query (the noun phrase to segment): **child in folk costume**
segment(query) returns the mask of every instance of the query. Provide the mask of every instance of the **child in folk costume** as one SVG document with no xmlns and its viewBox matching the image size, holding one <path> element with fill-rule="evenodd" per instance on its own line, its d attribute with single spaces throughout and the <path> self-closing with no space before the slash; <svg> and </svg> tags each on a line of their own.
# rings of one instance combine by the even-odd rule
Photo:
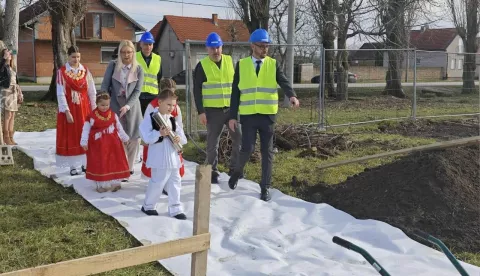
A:
<svg viewBox="0 0 480 276">
<path fill-rule="evenodd" d="M 148 145 L 144 143 L 143 148 L 143 160 L 141 169 L 142 173 L 142 177 L 149 179 L 151 178 L 151 169 L 146 166 L 146 164 L 148 157 Z M 160 82 L 161 91 L 165 89 L 170 89 L 174 92 L 176 88 L 176 84 L 174 80 L 170 78 L 163 78 Z M 175 119 L 176 121 L 181 127 L 183 130 L 183 124 L 181 111 L 179 105 L 176 103 L 171 114 Z M 158 98 L 154 100 L 148 105 L 144 115 L 145 116 L 149 114 L 154 111 L 154 109 L 158 107 L 159 103 L 158 104 Z M 180 157 L 182 164 L 180 170 L 180 174 L 182 178 L 184 174 L 184 169 L 183 158 L 180 153 Z M 164 188 L 163 194 L 168 195 L 168 194 Z"/>
<path fill-rule="evenodd" d="M 80 145 L 80 141 L 83 125 L 87 116 L 96 108 L 95 100 L 96 94 L 95 84 L 92 76 L 88 69 L 80 63 L 80 53 L 78 47 L 72 45 L 68 50 L 68 62 L 57 71 L 56 86 L 58 105 L 56 143 L 56 165 L 59 167 L 70 167 L 70 175 L 78 175 L 77 168 L 81 166 L 84 171 L 85 159 L 85 151 Z"/>
<path fill-rule="evenodd" d="M 170 130 L 174 131 L 176 135 L 174 139 L 174 143 L 186 144 L 187 142 L 182 126 L 178 124 L 171 114 L 176 103 L 177 97 L 171 89 L 163 89 L 158 96 L 158 106 L 148 113 L 148 107 L 140 127 L 140 132 L 142 140 L 148 144 L 148 158 L 146 162 L 146 166 L 151 169 L 151 177 L 146 192 L 145 200 L 141 210 L 148 215 L 158 215 L 156 205 L 165 186 L 168 193 L 168 209 L 169 215 L 178 219 L 184 220 L 186 219 L 180 199 L 181 181 L 180 171 L 181 165 L 180 155 L 173 145 L 168 136 Z M 156 112 L 164 118 L 168 126 L 167 128 L 159 126 L 151 117 Z"/>
<path fill-rule="evenodd" d="M 108 93 L 102 93 L 97 96 L 96 101 L 97 107 L 87 118 L 84 125 L 80 144 L 87 153 L 87 161 L 86 178 L 95 181 L 97 185 L 97 191 L 101 193 L 110 190 L 114 192 L 120 189 L 122 179 L 130 177 L 130 172 L 122 141 L 125 143 L 129 140 L 129 136 L 125 133 L 117 115 L 110 109 L 110 97 Z"/>
</svg>

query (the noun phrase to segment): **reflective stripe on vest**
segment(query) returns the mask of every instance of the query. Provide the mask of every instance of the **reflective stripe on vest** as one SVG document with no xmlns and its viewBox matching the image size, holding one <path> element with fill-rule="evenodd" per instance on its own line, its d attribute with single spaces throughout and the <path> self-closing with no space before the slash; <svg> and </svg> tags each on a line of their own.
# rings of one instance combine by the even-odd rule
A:
<svg viewBox="0 0 480 276">
<path fill-rule="evenodd" d="M 156 95 L 159 93 L 159 89 L 157 76 L 160 70 L 161 66 L 161 57 L 153 52 L 152 54 L 152 58 L 148 67 L 142 55 L 141 51 L 136 53 L 136 57 L 137 61 L 141 66 L 144 72 L 144 84 L 141 92 L 145 92 L 150 93 Z"/>
<path fill-rule="evenodd" d="M 278 97 L 276 75 L 276 60 L 269 57 L 264 58 L 257 78 L 256 69 L 251 57 L 240 59 L 239 64 L 239 69 L 240 79 L 238 87 L 239 87 L 241 93 L 240 100 L 239 113 L 240 115 L 263 114 L 276 114 L 278 111 Z"/>
<path fill-rule="evenodd" d="M 234 73 L 234 68 L 231 56 L 226 55 L 222 55 L 220 68 L 207 56 L 200 61 L 207 80 L 202 85 L 203 107 L 214 107 L 216 108 L 229 107 Z"/>
</svg>

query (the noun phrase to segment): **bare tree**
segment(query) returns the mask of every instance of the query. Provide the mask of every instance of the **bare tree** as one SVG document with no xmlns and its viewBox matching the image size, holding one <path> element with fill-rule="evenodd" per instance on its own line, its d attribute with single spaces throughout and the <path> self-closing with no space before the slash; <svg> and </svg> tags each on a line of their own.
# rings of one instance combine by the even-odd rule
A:
<svg viewBox="0 0 480 276">
<path fill-rule="evenodd" d="M 475 85 L 474 81 L 476 65 L 476 55 L 479 45 L 478 46 L 477 35 L 480 30 L 480 0 L 446 0 L 451 13 L 452 20 L 462 41 L 465 48 L 465 52 L 463 68 L 463 86 L 462 93 L 469 94 L 476 93 Z"/>
<path fill-rule="evenodd" d="M 262 28 L 268 30 L 268 25 L 270 17 L 269 12 L 270 0 L 228 0 L 231 7 L 233 7 L 238 16 L 240 17 L 247 27 L 250 33 L 259 28 Z"/>
<path fill-rule="evenodd" d="M 4 9 L 1 2 L 0 3 L 0 40 L 3 40 L 4 36 Z"/>
<path fill-rule="evenodd" d="M 44 97 L 45 100 L 56 100 L 56 71 L 67 62 L 67 50 L 70 46 L 75 45 L 75 40 L 74 29 L 83 19 L 87 11 L 87 0 L 38 0 L 43 1 L 47 4 L 49 13 L 51 17 L 52 31 L 52 42 L 53 52 L 54 68 L 51 82 L 48 93 Z"/>
<path fill-rule="evenodd" d="M 19 20 L 19 0 L 6 0 L 5 12 L 4 25 L 5 28 L 4 33 L 4 42 L 7 48 L 14 50 L 18 52 L 18 42 Z M 17 68 L 17 54 L 14 54 L 12 58 L 13 60 L 13 67 L 15 71 Z"/>
</svg>

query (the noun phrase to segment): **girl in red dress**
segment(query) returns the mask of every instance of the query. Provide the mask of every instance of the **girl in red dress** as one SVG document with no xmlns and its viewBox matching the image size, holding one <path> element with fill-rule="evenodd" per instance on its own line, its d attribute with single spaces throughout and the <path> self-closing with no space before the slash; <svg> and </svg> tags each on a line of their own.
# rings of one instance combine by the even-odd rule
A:
<svg viewBox="0 0 480 276">
<path fill-rule="evenodd" d="M 87 116 L 96 107 L 95 102 L 96 90 L 93 78 L 89 70 L 80 63 L 80 55 L 78 47 L 72 45 L 68 50 L 69 61 L 57 71 L 56 81 L 58 105 L 56 141 L 56 165 L 59 167 L 70 167 L 70 175 L 78 175 L 77 169 L 81 166 L 84 171 L 85 159 L 85 150 L 79 145 L 83 125 Z"/>
<path fill-rule="evenodd" d="M 88 116 L 83 128 L 80 144 L 87 153 L 87 161 L 86 178 L 96 182 L 98 192 L 105 192 L 111 189 L 113 193 L 121 188 L 121 180 L 130 177 L 130 171 L 122 143 L 122 140 L 125 144 L 129 139 L 122 127 L 118 117 L 110 108 L 110 96 L 106 93 L 102 93 L 97 96 L 96 100 L 97 108 Z"/>
<path fill-rule="evenodd" d="M 151 169 L 146 166 L 148 155 L 148 145 L 144 144 L 143 147 L 143 152 L 142 165 L 141 169 L 143 178 L 150 179 L 151 177 Z M 163 78 L 160 82 L 160 91 L 166 89 L 170 89 L 174 92 L 176 88 L 176 84 L 174 80 L 170 78 Z M 175 119 L 178 124 L 183 128 L 183 124 L 181 112 L 180 107 L 176 104 L 171 114 Z M 159 106 L 158 99 L 154 99 L 147 107 L 144 116 L 148 115 Z M 180 169 L 180 176 L 183 177 L 184 173 L 184 167 L 182 155 L 180 155 L 180 159 L 182 163 L 182 167 Z M 166 191 L 163 191 L 164 194 L 167 194 Z"/>
</svg>

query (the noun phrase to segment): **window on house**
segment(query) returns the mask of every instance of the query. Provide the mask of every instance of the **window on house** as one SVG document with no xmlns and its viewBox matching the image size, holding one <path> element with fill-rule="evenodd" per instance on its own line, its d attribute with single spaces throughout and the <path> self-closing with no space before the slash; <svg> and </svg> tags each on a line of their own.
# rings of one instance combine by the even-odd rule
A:
<svg viewBox="0 0 480 276">
<path fill-rule="evenodd" d="M 74 33 L 76 38 L 80 38 L 82 35 L 81 28 L 81 24 L 80 24 L 76 26 L 74 30 Z"/>
<path fill-rule="evenodd" d="M 111 61 L 112 60 L 112 56 L 114 52 L 115 48 L 116 47 L 101 47 L 101 63 L 107 63 Z"/>
<path fill-rule="evenodd" d="M 464 51 L 464 46 L 463 41 L 460 37 L 458 44 L 458 53 L 463 53 Z"/>
<path fill-rule="evenodd" d="M 457 68 L 458 70 L 462 70 L 463 68 L 463 60 L 462 59 L 458 59 Z"/>
<path fill-rule="evenodd" d="M 95 13 L 87 13 L 85 19 L 85 29 L 86 33 L 85 37 L 88 38 L 95 38 L 100 39 L 102 38 L 101 33 L 101 14 Z"/>
<path fill-rule="evenodd" d="M 455 69 L 456 61 L 457 60 L 453 59 L 451 60 L 450 69 L 453 70 Z"/>
<path fill-rule="evenodd" d="M 114 28 L 115 26 L 115 18 L 114 13 L 103 13 L 101 19 L 102 27 L 109 28 Z"/>
</svg>

